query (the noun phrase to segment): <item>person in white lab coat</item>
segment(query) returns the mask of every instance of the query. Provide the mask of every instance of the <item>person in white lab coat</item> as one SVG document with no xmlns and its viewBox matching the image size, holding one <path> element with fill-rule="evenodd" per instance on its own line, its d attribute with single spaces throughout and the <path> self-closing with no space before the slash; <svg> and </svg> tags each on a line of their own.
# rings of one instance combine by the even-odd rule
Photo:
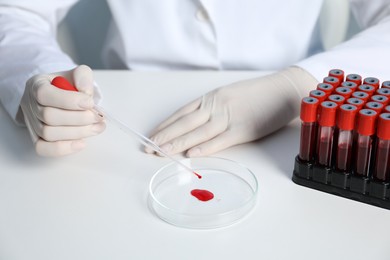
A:
<svg viewBox="0 0 390 260">
<path fill-rule="evenodd" d="M 189 69 L 240 70 L 273 70 L 278 71 L 271 75 L 218 88 L 184 107 L 156 128 L 151 138 L 170 154 L 186 151 L 188 156 L 206 155 L 236 144 L 255 140 L 281 127 L 298 115 L 300 99 L 332 68 L 342 68 L 349 72 L 357 72 L 382 78 L 389 77 L 388 61 L 390 57 L 390 0 L 351 0 L 350 5 L 357 21 L 364 30 L 352 39 L 324 52 L 321 46 L 318 20 L 323 0 L 264 1 L 260 0 L 239 1 L 235 0 L 169 0 L 165 1 L 143 0 L 106 0 L 113 16 L 103 55 L 107 68 L 139 70 Z M 105 128 L 104 122 L 92 109 L 96 95 L 93 85 L 93 75 L 87 66 L 77 66 L 60 48 L 55 39 L 56 27 L 76 0 L 29 1 L 25 0 L 0 0 L 0 98 L 3 105 L 15 122 L 27 125 L 38 153 L 45 156 L 59 156 L 73 153 L 85 147 L 84 138 L 101 133 Z M 56 75 L 64 75 L 78 88 L 80 92 L 65 92 L 50 86 L 50 80 Z"/>
</svg>

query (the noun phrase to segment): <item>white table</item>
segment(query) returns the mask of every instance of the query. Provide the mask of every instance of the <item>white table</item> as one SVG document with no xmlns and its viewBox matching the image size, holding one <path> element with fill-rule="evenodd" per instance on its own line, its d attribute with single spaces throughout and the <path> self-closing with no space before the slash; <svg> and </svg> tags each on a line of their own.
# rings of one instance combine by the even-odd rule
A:
<svg viewBox="0 0 390 260">
<path fill-rule="evenodd" d="M 167 259 L 171 260 L 230 259 L 354 259 L 390 259 L 390 211 L 299 186 L 291 181 L 294 158 L 298 150 L 299 134 L 299 121 L 294 122 L 280 131 L 260 141 L 231 148 L 217 154 L 217 156 L 236 160 L 248 166 L 257 176 L 259 183 L 258 203 L 253 211 L 239 223 L 226 228 L 211 230 L 193 230 L 175 227 L 159 219 L 147 207 L 148 183 L 155 171 L 167 163 L 168 159 L 145 154 L 137 142 L 127 137 L 119 130 L 109 126 L 102 135 L 89 139 L 87 149 L 75 155 L 57 159 L 40 158 L 35 154 L 26 129 L 15 126 L 4 110 L 0 109 L 0 259 L 10 260 L 115 259 Z M 259 76 L 261 72 L 169 72 L 138 73 L 119 71 L 97 71 L 95 75 L 104 95 L 103 106 L 117 116 L 143 133 L 148 133 L 154 126 L 181 106 L 211 89 L 237 80 Z"/>
</svg>

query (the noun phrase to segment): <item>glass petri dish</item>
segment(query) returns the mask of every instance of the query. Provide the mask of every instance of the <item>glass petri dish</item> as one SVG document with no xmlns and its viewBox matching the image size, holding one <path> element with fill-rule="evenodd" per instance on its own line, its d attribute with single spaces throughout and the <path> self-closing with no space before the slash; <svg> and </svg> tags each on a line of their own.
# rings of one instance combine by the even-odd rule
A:
<svg viewBox="0 0 390 260">
<path fill-rule="evenodd" d="M 191 168 L 202 176 L 200 179 L 195 175 L 176 163 L 172 162 L 158 170 L 151 179 L 149 187 L 149 206 L 154 213 L 160 218 L 165 221 L 176 226 L 197 229 L 207 229 L 223 227 L 235 223 L 249 213 L 256 203 L 258 184 L 256 177 L 248 168 L 236 162 L 227 159 L 212 157 L 205 157 L 201 158 L 190 158 L 181 160 L 182 163 Z"/>
</svg>

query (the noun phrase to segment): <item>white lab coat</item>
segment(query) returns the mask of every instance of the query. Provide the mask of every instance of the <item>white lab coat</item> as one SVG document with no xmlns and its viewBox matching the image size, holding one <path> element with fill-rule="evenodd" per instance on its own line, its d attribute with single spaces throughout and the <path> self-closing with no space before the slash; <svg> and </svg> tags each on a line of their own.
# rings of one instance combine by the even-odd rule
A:
<svg viewBox="0 0 390 260">
<path fill-rule="evenodd" d="M 294 64 L 302 67 L 319 80 L 323 78 L 330 68 L 341 68 L 350 73 L 358 73 L 364 76 L 376 76 L 383 80 L 390 79 L 390 68 L 388 64 L 390 57 L 390 0 L 350 0 L 350 6 L 364 32 L 326 52 L 322 52 L 318 21 L 323 0 L 247 0 L 243 1 L 233 0 L 107 0 L 113 17 L 103 53 L 104 61 L 108 68 L 118 68 L 138 70 L 163 69 L 203 69 L 230 70 L 234 69 L 277 70 Z M 78 0 L 0 0 L 0 98 L 3 105 L 11 116 L 15 120 L 26 80 L 37 73 L 47 73 L 69 69 L 75 66 L 73 61 L 61 51 L 55 39 L 56 27 L 69 9 Z"/>
</svg>

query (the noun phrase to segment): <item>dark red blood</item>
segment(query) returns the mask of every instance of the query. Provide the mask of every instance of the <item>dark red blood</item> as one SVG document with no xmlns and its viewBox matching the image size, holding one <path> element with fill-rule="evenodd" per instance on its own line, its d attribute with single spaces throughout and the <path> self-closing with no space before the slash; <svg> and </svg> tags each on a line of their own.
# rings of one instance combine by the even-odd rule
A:
<svg viewBox="0 0 390 260">
<path fill-rule="evenodd" d="M 200 179 L 202 178 L 202 176 L 194 171 L 193 173 Z"/>
<path fill-rule="evenodd" d="M 211 192 L 207 190 L 195 189 L 191 191 L 191 195 L 197 198 L 198 200 L 203 201 L 208 201 L 214 198 L 214 194 Z"/>
<path fill-rule="evenodd" d="M 51 84 L 61 89 L 69 91 L 78 91 L 67 79 L 61 76 L 57 76 L 52 80 Z"/>
</svg>

